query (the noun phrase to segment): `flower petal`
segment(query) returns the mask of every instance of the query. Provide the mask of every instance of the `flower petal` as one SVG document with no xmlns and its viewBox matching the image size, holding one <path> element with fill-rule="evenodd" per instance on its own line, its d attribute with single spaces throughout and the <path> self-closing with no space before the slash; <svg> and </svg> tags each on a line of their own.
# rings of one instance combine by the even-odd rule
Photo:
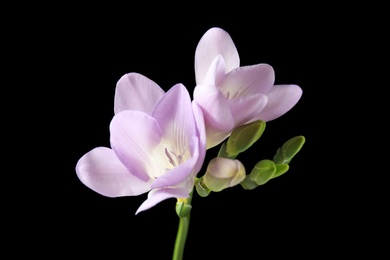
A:
<svg viewBox="0 0 390 260">
<path fill-rule="evenodd" d="M 112 149 L 104 147 L 97 147 L 80 158 L 76 166 L 76 173 L 81 182 L 91 189 L 100 194 L 109 197 L 132 196 L 144 193 L 150 190 L 151 180 L 147 181 L 142 181 L 130 173 L 125 166 L 121 163 Z"/>
<path fill-rule="evenodd" d="M 151 190 L 148 194 L 148 198 L 141 205 L 137 210 L 135 214 L 137 215 L 137 214 L 141 212 L 149 209 L 157 204 L 162 201 L 171 198 L 184 198 L 189 197 L 189 194 L 185 189 L 181 188 L 163 188 L 165 189 L 161 189 Z"/>
<path fill-rule="evenodd" d="M 232 129 L 228 130 L 223 130 L 225 131 L 218 130 L 207 125 L 206 126 L 206 137 L 207 144 L 206 149 L 209 149 L 214 147 L 218 145 L 224 141 L 231 133 L 234 127 Z"/>
<path fill-rule="evenodd" d="M 218 85 L 218 84 L 222 79 L 225 75 L 226 67 L 225 61 L 221 55 L 218 55 L 213 61 L 210 66 L 206 74 L 202 83 L 200 84 L 211 85 Z"/>
<path fill-rule="evenodd" d="M 266 106 L 268 102 L 268 97 L 263 94 L 255 94 L 257 95 L 245 96 L 229 100 L 229 102 L 233 116 L 234 116 L 235 124 L 237 126 L 243 125 L 250 122 L 253 122 L 256 117 Z"/>
<path fill-rule="evenodd" d="M 294 107 L 301 97 L 302 95 L 302 90 L 299 86 L 295 85 L 275 85 L 271 90 L 268 95 L 268 103 L 267 105 L 260 114 L 256 116 L 255 120 L 261 119 L 266 122 L 277 118 L 281 116 L 287 112 Z"/>
<path fill-rule="evenodd" d="M 206 132 L 203 113 L 199 105 L 194 101 L 192 101 L 192 105 L 194 114 L 195 121 L 197 130 L 198 142 L 196 145 L 199 147 L 199 155 L 194 170 L 197 174 L 200 170 L 203 165 L 204 159 L 205 159 L 206 149 Z"/>
<path fill-rule="evenodd" d="M 197 104 L 201 107 L 203 112 L 206 126 L 211 126 L 211 127 L 222 131 L 226 131 L 230 130 L 234 125 L 234 121 L 233 116 L 230 110 L 229 102 L 227 100 L 217 88 L 216 86 L 212 85 L 197 85 L 194 90 L 194 99 Z"/>
<path fill-rule="evenodd" d="M 162 138 L 175 149 L 178 154 L 182 154 L 190 146 L 191 138 L 196 135 L 196 128 L 195 121 L 192 109 L 191 99 L 187 89 L 181 84 L 175 84 L 160 100 L 156 106 L 152 114 L 160 126 L 162 133 Z"/>
<path fill-rule="evenodd" d="M 194 100 L 197 104 L 201 108 L 203 113 L 206 130 L 207 149 L 211 148 L 217 145 L 225 139 L 234 127 L 234 119 L 230 107 L 229 103 L 220 91 L 213 85 L 197 85 L 194 90 Z"/>
<path fill-rule="evenodd" d="M 110 125 L 111 138 L 110 139 L 112 148 L 116 153 L 119 159 L 127 168 L 132 173 L 143 181 L 148 181 L 153 174 L 151 173 L 158 171 L 162 171 L 165 169 L 159 169 L 152 157 L 154 148 L 160 143 L 161 137 L 161 131 L 159 126 L 155 119 L 143 112 L 131 110 L 125 110 L 115 115 Z"/>
<path fill-rule="evenodd" d="M 128 73 L 121 77 L 117 83 L 115 92 L 114 101 L 114 110 L 115 114 L 121 111 L 126 110 L 138 110 L 150 114 L 157 102 L 165 93 L 163 89 L 153 81 L 146 77 L 140 74 L 136 73 Z"/>
<path fill-rule="evenodd" d="M 196 84 L 202 84 L 210 65 L 216 56 L 221 55 L 225 61 L 226 65 L 226 73 L 238 67 L 240 62 L 238 52 L 234 43 L 231 37 L 227 32 L 220 28 L 215 27 L 210 29 L 203 35 L 198 44 L 196 48 L 195 55 L 195 66 Z"/>
<path fill-rule="evenodd" d="M 237 68 L 225 75 L 225 77 L 219 82 L 218 87 L 223 94 L 228 98 L 233 98 L 241 96 L 246 96 L 259 93 L 264 94 L 268 94 L 272 87 L 274 83 L 275 77 L 273 67 L 267 64 L 256 64 L 258 65 L 246 66 Z"/>
</svg>

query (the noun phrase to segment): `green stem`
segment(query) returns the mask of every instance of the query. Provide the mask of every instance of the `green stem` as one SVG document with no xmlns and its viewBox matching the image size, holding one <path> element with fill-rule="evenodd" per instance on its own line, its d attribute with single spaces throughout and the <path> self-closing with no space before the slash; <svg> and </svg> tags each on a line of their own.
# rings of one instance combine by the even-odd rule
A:
<svg viewBox="0 0 390 260">
<path fill-rule="evenodd" d="M 179 226 L 178 231 L 176 238 L 175 247 L 174 249 L 173 260 L 182 260 L 183 258 L 184 249 L 187 235 L 188 233 L 190 219 L 190 215 L 188 215 L 188 216 L 180 218 Z"/>
<path fill-rule="evenodd" d="M 188 213 L 181 217 L 179 215 L 179 224 L 174 249 L 173 256 L 172 260 L 181 260 L 183 259 L 184 249 L 185 246 L 188 233 L 190 221 L 190 215 L 191 203 L 193 192 L 194 191 L 192 191 L 189 198 L 185 200 L 184 201 L 184 206 L 182 207 L 187 207 L 189 208 Z"/>
</svg>

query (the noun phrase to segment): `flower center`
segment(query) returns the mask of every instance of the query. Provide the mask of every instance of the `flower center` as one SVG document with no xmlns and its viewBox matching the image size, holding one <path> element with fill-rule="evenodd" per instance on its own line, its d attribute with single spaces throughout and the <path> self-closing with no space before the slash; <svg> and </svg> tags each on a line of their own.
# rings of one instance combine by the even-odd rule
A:
<svg viewBox="0 0 390 260">
<path fill-rule="evenodd" d="M 241 94 L 237 91 L 221 91 L 223 95 L 224 95 L 227 100 L 233 99 L 239 97 L 239 94 Z"/>
<path fill-rule="evenodd" d="M 161 144 L 154 152 L 154 158 L 153 162 L 155 163 L 152 167 L 149 172 L 156 178 L 164 174 L 168 171 L 178 166 L 187 160 L 190 156 L 190 152 L 186 148 L 183 152 L 180 148 L 174 149 L 170 146 L 165 144 Z"/>
<path fill-rule="evenodd" d="M 183 156 L 180 154 L 176 154 L 176 153 L 172 151 L 168 151 L 167 147 L 166 149 L 165 147 L 165 154 L 167 157 L 170 164 L 174 167 L 175 167 L 179 165 L 183 162 Z"/>
</svg>

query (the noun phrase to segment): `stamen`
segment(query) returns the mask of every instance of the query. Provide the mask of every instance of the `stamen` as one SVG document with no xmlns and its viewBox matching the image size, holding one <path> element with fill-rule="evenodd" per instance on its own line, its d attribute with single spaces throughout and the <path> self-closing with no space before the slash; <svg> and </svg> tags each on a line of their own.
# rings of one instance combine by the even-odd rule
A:
<svg viewBox="0 0 390 260">
<path fill-rule="evenodd" d="M 166 147 L 165 149 L 165 153 L 168 158 L 170 163 L 175 167 L 176 167 L 176 165 L 173 159 L 167 149 Z"/>
<path fill-rule="evenodd" d="M 183 157 L 180 155 L 176 156 L 177 158 L 177 160 L 179 164 L 183 163 Z"/>
</svg>

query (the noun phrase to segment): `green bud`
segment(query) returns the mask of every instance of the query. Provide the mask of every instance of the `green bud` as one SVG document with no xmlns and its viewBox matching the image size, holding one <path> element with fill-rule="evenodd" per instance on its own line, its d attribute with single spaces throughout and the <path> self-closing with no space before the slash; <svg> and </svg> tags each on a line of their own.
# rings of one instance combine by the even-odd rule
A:
<svg viewBox="0 0 390 260">
<path fill-rule="evenodd" d="M 201 178 L 203 178 L 202 184 L 212 191 L 217 192 L 221 191 L 226 188 L 234 186 L 240 184 L 244 180 L 246 175 L 245 171 L 245 167 L 243 165 L 240 161 L 221 157 L 216 157 L 209 162 L 205 175 Z"/>
<path fill-rule="evenodd" d="M 258 162 L 253 169 L 249 175 L 251 180 L 252 180 L 258 185 L 262 185 L 272 178 L 277 169 L 275 163 L 271 160 L 266 159 Z"/>
<path fill-rule="evenodd" d="M 289 165 L 287 164 L 276 164 L 276 171 L 272 177 L 273 178 L 279 177 L 280 176 L 286 172 L 288 171 L 289 167 Z"/>
<path fill-rule="evenodd" d="M 240 183 L 242 187 L 246 190 L 252 190 L 258 186 L 257 183 L 252 180 L 251 179 L 249 175 L 246 175 L 245 179 Z"/>
<path fill-rule="evenodd" d="M 254 122 L 241 126 L 233 130 L 230 136 L 227 141 L 226 146 L 226 150 L 227 154 L 232 155 L 237 155 L 242 152 L 246 150 L 254 144 L 261 136 L 265 129 L 266 123 L 263 121 L 259 120 Z"/>
<path fill-rule="evenodd" d="M 177 215 L 181 218 L 186 216 L 189 215 L 192 207 L 192 205 L 188 204 L 184 201 L 182 200 L 178 200 L 176 204 L 176 211 Z"/>
<path fill-rule="evenodd" d="M 277 164 L 288 164 L 291 160 L 300 150 L 305 142 L 305 140 L 304 136 L 297 136 L 290 139 L 286 142 L 284 143 L 282 147 L 278 149 L 273 159 L 276 165 Z"/>
</svg>

